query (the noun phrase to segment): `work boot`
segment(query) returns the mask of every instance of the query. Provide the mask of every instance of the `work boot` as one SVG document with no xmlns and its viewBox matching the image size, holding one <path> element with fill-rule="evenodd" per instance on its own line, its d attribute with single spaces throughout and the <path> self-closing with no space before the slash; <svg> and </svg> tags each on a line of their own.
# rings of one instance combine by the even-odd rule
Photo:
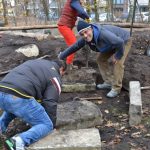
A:
<svg viewBox="0 0 150 150">
<path fill-rule="evenodd" d="M 24 143 L 22 139 L 18 136 L 17 137 L 13 137 L 9 139 L 8 138 L 5 142 L 5 146 L 7 149 L 8 150 L 25 150 L 24 145 Z"/>
<path fill-rule="evenodd" d="M 104 82 L 103 84 L 99 84 L 96 86 L 98 90 L 99 89 L 111 89 L 111 85 L 108 83 Z"/>
<path fill-rule="evenodd" d="M 117 95 L 118 97 L 119 92 L 113 89 L 111 89 L 111 91 L 107 93 L 107 97 L 112 98 L 116 97 Z"/>
</svg>

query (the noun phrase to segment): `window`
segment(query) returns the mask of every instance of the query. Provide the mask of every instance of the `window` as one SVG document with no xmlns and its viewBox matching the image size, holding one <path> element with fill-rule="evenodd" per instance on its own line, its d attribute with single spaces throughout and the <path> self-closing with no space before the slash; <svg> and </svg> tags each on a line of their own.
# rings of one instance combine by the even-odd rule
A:
<svg viewBox="0 0 150 150">
<path fill-rule="evenodd" d="M 124 0 L 114 0 L 114 4 L 124 4 Z"/>
</svg>

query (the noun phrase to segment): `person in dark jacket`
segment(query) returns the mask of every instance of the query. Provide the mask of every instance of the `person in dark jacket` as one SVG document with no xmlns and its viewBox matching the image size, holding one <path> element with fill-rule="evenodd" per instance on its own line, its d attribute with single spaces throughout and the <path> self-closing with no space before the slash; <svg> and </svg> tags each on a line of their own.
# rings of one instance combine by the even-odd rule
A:
<svg viewBox="0 0 150 150">
<path fill-rule="evenodd" d="M 124 71 L 124 62 L 131 47 L 132 41 L 129 32 L 119 27 L 110 25 L 106 25 L 90 24 L 82 20 L 80 20 L 77 25 L 77 29 L 81 37 L 75 44 L 68 48 L 64 51 L 60 53 L 58 57 L 61 59 L 65 58 L 69 55 L 77 51 L 87 44 L 88 44 L 91 49 L 92 50 L 98 52 L 97 61 L 99 68 L 101 74 L 104 81 L 104 83 L 102 84 L 98 84 L 97 87 L 99 89 L 112 89 L 107 93 L 107 97 L 108 97 L 112 98 L 117 96 L 120 92 L 122 87 L 122 82 Z"/>
<path fill-rule="evenodd" d="M 10 71 L 0 82 L 0 108 L 4 111 L 0 118 L 0 132 L 5 134 L 7 127 L 12 120 L 17 117 L 21 118 L 23 120 L 30 125 L 32 125 L 30 129 L 15 136 L 5 141 L 5 145 L 12 150 L 24 150 L 24 147 L 29 145 L 37 141 L 45 136 L 52 131 L 55 126 L 56 122 L 56 114 L 57 104 L 61 90 L 61 77 L 64 73 L 66 67 L 64 62 L 59 60 L 54 61 L 50 61 L 45 59 L 37 59 L 33 60 L 29 60 Z"/>
<path fill-rule="evenodd" d="M 69 46 L 73 45 L 76 41 L 76 37 L 74 31 L 73 33 L 73 28 L 75 25 L 77 18 L 78 17 L 79 17 L 85 20 L 89 21 L 89 19 L 90 19 L 88 15 L 85 11 L 83 7 L 84 1 L 85 0 L 67 0 L 64 7 L 62 11 L 62 13 L 58 22 L 58 29 L 60 33 L 61 33 L 64 38 L 67 45 Z M 73 64 L 74 54 L 72 54 L 67 57 L 66 62 L 69 68 L 73 67 Z"/>
</svg>

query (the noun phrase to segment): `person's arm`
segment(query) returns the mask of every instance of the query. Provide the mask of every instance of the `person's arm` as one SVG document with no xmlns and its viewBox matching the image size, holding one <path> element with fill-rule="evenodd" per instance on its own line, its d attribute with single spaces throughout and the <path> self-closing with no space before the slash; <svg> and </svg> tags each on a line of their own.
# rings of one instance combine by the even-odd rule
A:
<svg viewBox="0 0 150 150">
<path fill-rule="evenodd" d="M 45 109 L 45 110 L 49 116 L 53 123 L 54 127 L 56 126 L 57 109 L 57 104 L 59 99 L 60 91 L 61 93 L 61 88 L 59 83 L 57 79 L 58 78 L 52 78 L 49 82 L 47 88 L 45 90 L 44 95 L 42 101 L 42 105 Z"/>
<path fill-rule="evenodd" d="M 102 34 L 104 41 L 105 41 L 110 44 L 111 44 L 111 46 L 117 50 L 114 56 L 115 59 L 120 60 L 122 58 L 124 51 L 124 42 L 121 38 L 117 36 L 113 33 L 107 30 L 103 30 L 102 33 Z"/>
<path fill-rule="evenodd" d="M 86 12 L 81 5 L 79 0 L 72 0 L 71 3 L 71 7 L 77 11 L 78 12 L 78 16 L 85 20 L 85 19 L 89 19 L 89 16 Z"/>
<path fill-rule="evenodd" d="M 80 38 L 76 43 L 69 47 L 67 49 L 60 53 L 58 57 L 60 57 L 58 58 L 63 60 L 64 59 L 71 54 L 77 51 L 83 47 L 84 47 L 86 43 L 84 39 L 82 38 Z"/>
</svg>

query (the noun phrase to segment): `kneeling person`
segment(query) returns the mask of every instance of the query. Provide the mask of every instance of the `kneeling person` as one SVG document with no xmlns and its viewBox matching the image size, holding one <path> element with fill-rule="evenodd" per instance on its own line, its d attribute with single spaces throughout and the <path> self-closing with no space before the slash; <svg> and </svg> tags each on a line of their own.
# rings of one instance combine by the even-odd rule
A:
<svg viewBox="0 0 150 150">
<path fill-rule="evenodd" d="M 30 129 L 15 136 L 5 141 L 5 144 L 9 150 L 24 150 L 25 146 L 27 146 L 37 141 L 47 135 L 52 131 L 55 126 L 56 120 L 56 114 L 57 104 L 61 90 L 61 77 L 64 73 L 66 66 L 63 61 L 51 61 L 43 59 L 37 59 L 35 60 L 30 60 L 22 64 L 15 68 L 0 81 L 0 108 L 4 111 L 0 119 L 0 132 L 3 133 L 6 131 L 7 127 L 11 121 L 17 117 L 21 118 L 22 120 L 31 125 Z M 39 102 L 37 101 L 41 101 L 41 105 Z"/>
</svg>

